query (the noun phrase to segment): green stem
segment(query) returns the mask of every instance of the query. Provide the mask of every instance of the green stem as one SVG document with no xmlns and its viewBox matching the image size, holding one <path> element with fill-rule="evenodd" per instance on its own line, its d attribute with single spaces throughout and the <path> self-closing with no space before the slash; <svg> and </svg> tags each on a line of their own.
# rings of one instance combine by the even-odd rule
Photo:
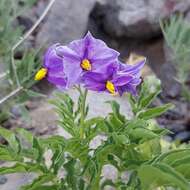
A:
<svg viewBox="0 0 190 190">
<path fill-rule="evenodd" d="M 84 137 L 84 123 L 86 115 L 86 100 L 88 91 L 86 88 L 83 93 L 82 89 L 81 91 L 80 85 L 77 89 L 78 90 L 80 95 L 82 99 L 81 104 L 81 109 L 80 107 L 81 111 L 80 126 L 80 136 L 82 140 Z"/>
</svg>

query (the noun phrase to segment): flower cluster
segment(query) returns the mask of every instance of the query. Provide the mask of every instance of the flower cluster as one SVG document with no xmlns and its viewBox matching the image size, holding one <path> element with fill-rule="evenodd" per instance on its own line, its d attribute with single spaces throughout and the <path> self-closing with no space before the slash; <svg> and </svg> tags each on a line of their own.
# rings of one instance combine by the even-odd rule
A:
<svg viewBox="0 0 190 190">
<path fill-rule="evenodd" d="M 63 89 L 67 89 L 77 84 L 82 84 L 88 89 L 99 92 L 104 91 L 114 94 L 118 93 L 121 95 L 125 92 L 129 92 L 134 95 L 136 94 L 136 86 L 140 84 L 141 81 L 140 76 L 140 72 L 145 63 L 145 58 L 141 59 L 135 64 L 127 64 L 121 63 L 118 59 L 119 53 L 116 51 L 110 48 L 102 41 L 93 37 L 89 31 L 83 39 L 73 41 L 67 46 L 63 46 L 59 44 L 55 44 L 48 49 L 44 57 L 43 68 L 39 70 L 35 76 L 35 80 L 40 80 L 46 77 L 49 82 L 54 84 L 59 88 Z"/>
</svg>

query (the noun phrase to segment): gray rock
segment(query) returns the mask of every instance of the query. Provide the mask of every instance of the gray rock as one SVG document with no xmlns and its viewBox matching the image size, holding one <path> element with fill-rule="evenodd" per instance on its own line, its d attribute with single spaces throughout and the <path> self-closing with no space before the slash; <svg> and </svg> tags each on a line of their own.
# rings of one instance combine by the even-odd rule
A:
<svg viewBox="0 0 190 190">
<path fill-rule="evenodd" d="M 98 24 L 102 27 L 105 32 L 114 37 L 128 37 L 133 38 L 148 39 L 152 38 L 161 34 L 160 26 L 159 21 L 160 18 L 165 18 L 169 16 L 175 12 L 179 12 L 186 13 L 189 9 L 189 0 L 184 0 L 180 1 L 174 0 L 153 0 L 155 1 L 149 0 L 107 0 L 103 3 L 96 4 L 96 6 L 93 10 L 92 16 L 94 20 L 98 20 Z"/>
<path fill-rule="evenodd" d="M 118 96 L 113 96 L 107 93 L 99 93 L 91 91 L 89 91 L 87 99 L 87 101 L 89 104 L 89 117 L 103 116 L 103 117 L 107 115 L 110 111 L 111 113 L 111 106 L 107 103 L 105 103 L 106 101 L 115 100 L 118 102 L 121 108 L 121 113 L 125 115 L 129 118 L 133 117 L 132 116 L 132 114 L 131 109 L 127 98 L 124 94 L 122 97 Z M 74 90 L 72 90 L 69 92 L 71 96 L 72 97 L 74 98 L 74 100 L 78 97 L 76 91 Z"/>
<path fill-rule="evenodd" d="M 7 182 L 7 178 L 4 176 L 0 175 L 0 185 L 2 185 L 6 183 Z"/>
<path fill-rule="evenodd" d="M 45 23 L 42 27 L 37 36 L 37 44 L 40 46 L 45 43 L 54 43 L 58 42 L 63 43 L 67 43 L 75 39 L 82 37 L 85 33 L 87 29 L 88 18 L 91 10 L 96 0 L 79 0 L 81 1 L 75 0 L 57 0 L 53 6 L 49 14 Z"/>
<path fill-rule="evenodd" d="M 154 0 L 156 1 L 148 0 L 108 0 L 103 4 L 98 4 L 94 10 L 94 16 L 101 19 L 100 22 L 106 32 L 113 36 L 118 37 L 124 37 L 122 36 L 137 38 L 153 38 L 151 37 L 156 36 L 160 33 L 159 20 L 160 16 L 161 16 L 164 5 L 165 0 Z"/>
<path fill-rule="evenodd" d="M 116 181 L 118 177 L 118 171 L 113 165 L 107 164 L 108 165 L 104 165 L 102 169 L 102 176 L 103 176 L 107 179 L 109 180 Z"/>
<path fill-rule="evenodd" d="M 22 115 L 22 111 L 20 106 L 18 105 L 14 105 L 11 109 L 11 113 L 16 117 L 20 117 Z"/>
<path fill-rule="evenodd" d="M 174 133 L 176 134 L 185 130 L 186 130 L 185 126 L 179 123 L 180 124 L 178 124 L 172 123 L 174 124 L 166 125 L 167 129 L 168 129 Z"/>
<path fill-rule="evenodd" d="M 176 0 L 175 1 L 175 5 L 173 11 L 174 12 L 179 12 L 188 13 L 190 8 L 190 0 L 181 0 L 177 2 Z"/>
<path fill-rule="evenodd" d="M 163 92 L 166 96 L 173 98 L 175 98 L 180 95 L 181 91 L 181 85 L 175 80 L 176 74 L 176 70 L 174 66 L 175 65 L 170 63 L 166 63 L 162 65 L 160 71 L 160 78 L 162 82 Z"/>
<path fill-rule="evenodd" d="M 8 174 L 10 175 L 6 175 L 7 181 L 5 184 L 1 185 L 0 184 L 0 189 L 3 190 L 20 190 L 21 186 L 27 184 L 27 183 L 31 183 L 34 178 L 34 175 L 32 174 Z"/>
<path fill-rule="evenodd" d="M 179 133 L 175 136 L 175 140 L 179 140 L 181 142 L 185 142 L 189 141 L 190 137 L 190 132 L 184 131 L 180 133 Z"/>
</svg>

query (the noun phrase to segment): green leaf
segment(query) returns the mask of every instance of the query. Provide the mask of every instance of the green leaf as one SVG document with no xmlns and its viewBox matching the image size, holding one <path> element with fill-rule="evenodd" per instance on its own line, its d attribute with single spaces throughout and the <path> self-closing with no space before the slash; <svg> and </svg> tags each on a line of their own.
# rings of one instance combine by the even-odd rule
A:
<svg viewBox="0 0 190 190">
<path fill-rule="evenodd" d="M 190 187 L 188 181 L 179 173 L 169 166 L 165 164 L 156 164 L 154 165 L 142 165 L 138 170 L 138 175 L 141 181 L 142 187 L 143 189 L 148 190 L 154 189 L 154 188 L 163 186 L 167 186 L 178 187 L 182 189 L 183 190 L 189 190 Z"/>
<path fill-rule="evenodd" d="M 43 94 L 32 90 L 27 89 L 26 92 L 28 95 L 28 96 L 33 97 L 41 97 L 45 98 L 47 96 Z"/>
<path fill-rule="evenodd" d="M 12 161 L 21 160 L 20 156 L 16 154 L 14 154 L 16 153 L 12 151 L 12 149 L 7 148 L 9 147 L 3 146 L 5 147 L 1 146 L 0 147 L 0 160 L 3 161 Z"/>
<path fill-rule="evenodd" d="M 114 116 L 115 114 L 115 117 L 119 119 L 122 123 L 123 122 L 125 121 L 125 117 L 124 116 L 120 114 L 120 105 L 115 101 L 108 101 L 105 103 L 109 103 L 111 106 L 113 113 Z"/>
<path fill-rule="evenodd" d="M 54 154 L 52 160 L 53 162 L 52 167 L 55 173 L 59 172 L 58 171 L 62 166 L 65 160 L 64 151 L 64 147 L 60 146 L 57 146 L 54 150 Z"/>
<path fill-rule="evenodd" d="M 33 140 L 33 148 L 37 150 L 38 152 L 37 159 L 36 157 L 37 160 L 35 161 L 40 162 L 43 160 L 43 156 L 44 152 L 43 148 L 42 148 L 40 140 L 38 138 L 34 137 Z"/>
<path fill-rule="evenodd" d="M 130 139 L 137 140 L 145 141 L 149 140 L 160 137 L 157 135 L 157 134 L 146 128 L 140 127 L 142 128 L 137 128 L 133 129 L 129 132 L 129 136 L 132 138 Z"/>
<path fill-rule="evenodd" d="M 18 152 L 19 151 L 19 147 L 20 147 L 19 143 L 14 133 L 9 130 L 8 130 L 4 128 L 0 127 L 0 136 L 1 136 L 8 142 L 10 147 L 11 147 L 14 152 Z"/>
<path fill-rule="evenodd" d="M 141 100 L 139 103 L 139 106 L 141 109 L 146 108 L 149 106 L 158 95 L 158 93 L 159 95 L 161 91 L 159 90 L 153 93 L 151 93 L 147 96 L 146 96 L 142 99 Z"/>
<path fill-rule="evenodd" d="M 20 107 L 21 115 L 24 121 L 25 120 L 27 122 L 31 122 L 31 118 L 29 114 L 29 112 L 25 105 L 22 104 L 18 107 Z"/>
<path fill-rule="evenodd" d="M 17 128 L 16 131 L 18 134 L 19 135 L 24 139 L 27 141 L 29 142 L 27 143 L 33 144 L 33 134 L 26 130 L 22 128 Z"/>
<path fill-rule="evenodd" d="M 126 145 L 130 143 L 130 140 L 128 136 L 123 134 L 118 134 L 114 132 L 112 134 L 113 141 L 114 140 L 117 145 Z"/>
<path fill-rule="evenodd" d="M 55 179 L 55 176 L 51 174 L 48 174 L 40 176 L 38 178 L 34 179 L 32 183 L 28 185 L 22 186 L 22 188 L 20 189 L 25 190 L 36 190 L 36 188 L 38 188 L 43 185 L 45 185 L 45 184 L 50 182 L 53 181 L 54 177 Z"/>
<path fill-rule="evenodd" d="M 171 164 L 175 162 L 177 160 L 181 158 L 183 158 L 189 155 L 190 155 L 190 149 L 186 148 L 188 149 L 178 149 L 172 150 L 168 152 L 162 154 L 154 160 L 154 164 L 155 163 L 163 162 L 167 164 Z"/>
<path fill-rule="evenodd" d="M 93 118 L 92 118 L 88 120 L 85 121 L 85 127 L 87 128 L 91 127 L 96 124 L 97 124 L 105 119 L 101 117 L 95 117 Z"/>
<path fill-rule="evenodd" d="M 190 159 L 189 158 L 187 159 L 182 159 L 179 161 L 183 163 L 177 164 L 179 165 L 174 166 L 176 171 L 177 171 L 183 175 L 186 179 L 190 180 L 190 170 L 186 168 L 189 168 L 190 166 Z"/>
<path fill-rule="evenodd" d="M 149 160 L 155 157 L 156 156 L 160 155 L 161 151 L 160 139 L 158 138 L 155 139 L 147 141 L 142 144 L 141 143 L 138 147 L 139 151 L 143 154 L 141 155 L 148 160 Z"/>
<path fill-rule="evenodd" d="M 161 83 L 159 79 L 154 76 L 148 76 L 144 81 L 141 86 L 140 94 L 138 100 L 138 110 L 141 110 L 142 108 L 146 108 L 150 105 L 160 92 L 161 90 Z"/>
<path fill-rule="evenodd" d="M 157 117 L 161 115 L 170 109 L 174 108 L 173 107 L 173 104 L 165 104 L 165 105 L 158 107 L 148 109 L 139 113 L 137 117 L 141 119 L 147 120 Z"/>
<path fill-rule="evenodd" d="M 75 174 L 75 168 L 76 160 L 72 159 L 70 160 L 65 164 L 64 165 L 65 170 L 66 168 L 67 174 L 66 178 L 69 185 L 72 189 L 77 189 L 77 178 Z"/>
<path fill-rule="evenodd" d="M 43 171 L 43 169 L 40 165 L 36 164 L 32 164 L 31 162 L 30 164 L 26 163 L 28 164 L 20 163 L 19 162 L 14 165 L 15 166 L 9 167 L 1 167 L 0 169 L 0 173 L 1 175 L 15 173 L 24 173 L 33 172 L 37 172 L 41 173 L 39 172 Z"/>
</svg>

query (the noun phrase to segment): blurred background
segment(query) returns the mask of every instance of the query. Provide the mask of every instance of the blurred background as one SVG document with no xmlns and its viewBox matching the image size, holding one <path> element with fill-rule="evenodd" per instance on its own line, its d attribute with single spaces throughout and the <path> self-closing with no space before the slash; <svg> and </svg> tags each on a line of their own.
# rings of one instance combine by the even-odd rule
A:
<svg viewBox="0 0 190 190">
<path fill-rule="evenodd" d="M 44 50 L 49 46 L 55 43 L 67 44 L 73 40 L 81 38 L 89 31 L 97 38 L 104 40 L 109 46 L 117 50 L 121 53 L 120 58 L 123 62 L 127 62 L 131 53 L 134 57 L 143 56 L 147 57 L 147 63 L 143 71 L 143 79 L 150 75 L 158 76 L 162 83 L 162 92 L 155 102 L 155 105 L 160 105 L 164 103 L 170 102 L 174 104 L 175 108 L 157 119 L 161 127 L 166 127 L 174 133 L 167 137 L 169 140 L 173 139 L 180 142 L 188 142 L 190 139 L 190 37 L 190 0 L 57 0 L 53 1 L 49 0 L 0 0 L 0 96 L 1 100 L 0 109 L 0 124 L 6 128 L 11 129 L 18 127 L 23 127 L 33 132 L 38 135 L 46 135 L 62 132 L 57 131 L 56 122 L 57 117 L 47 101 L 56 90 L 45 81 L 36 84 L 33 80 L 34 73 L 40 68 L 42 63 Z M 90 92 L 89 101 L 94 110 L 91 114 L 97 113 L 102 114 L 109 112 L 109 106 L 102 104 L 105 100 L 109 99 L 108 95 L 98 95 Z M 116 97 L 122 106 L 123 112 L 131 118 L 130 108 L 125 97 Z M 39 20 L 46 10 L 44 17 L 25 39 L 22 38 Z M 23 88 L 9 98 L 10 93 L 21 86 Z M 14 45 L 21 40 L 21 42 L 14 50 Z M 70 94 L 75 97 L 75 93 L 71 90 Z M 14 63 L 16 66 L 16 76 L 15 74 Z M 5 189 L 3 185 L 0 189 Z"/>
</svg>

